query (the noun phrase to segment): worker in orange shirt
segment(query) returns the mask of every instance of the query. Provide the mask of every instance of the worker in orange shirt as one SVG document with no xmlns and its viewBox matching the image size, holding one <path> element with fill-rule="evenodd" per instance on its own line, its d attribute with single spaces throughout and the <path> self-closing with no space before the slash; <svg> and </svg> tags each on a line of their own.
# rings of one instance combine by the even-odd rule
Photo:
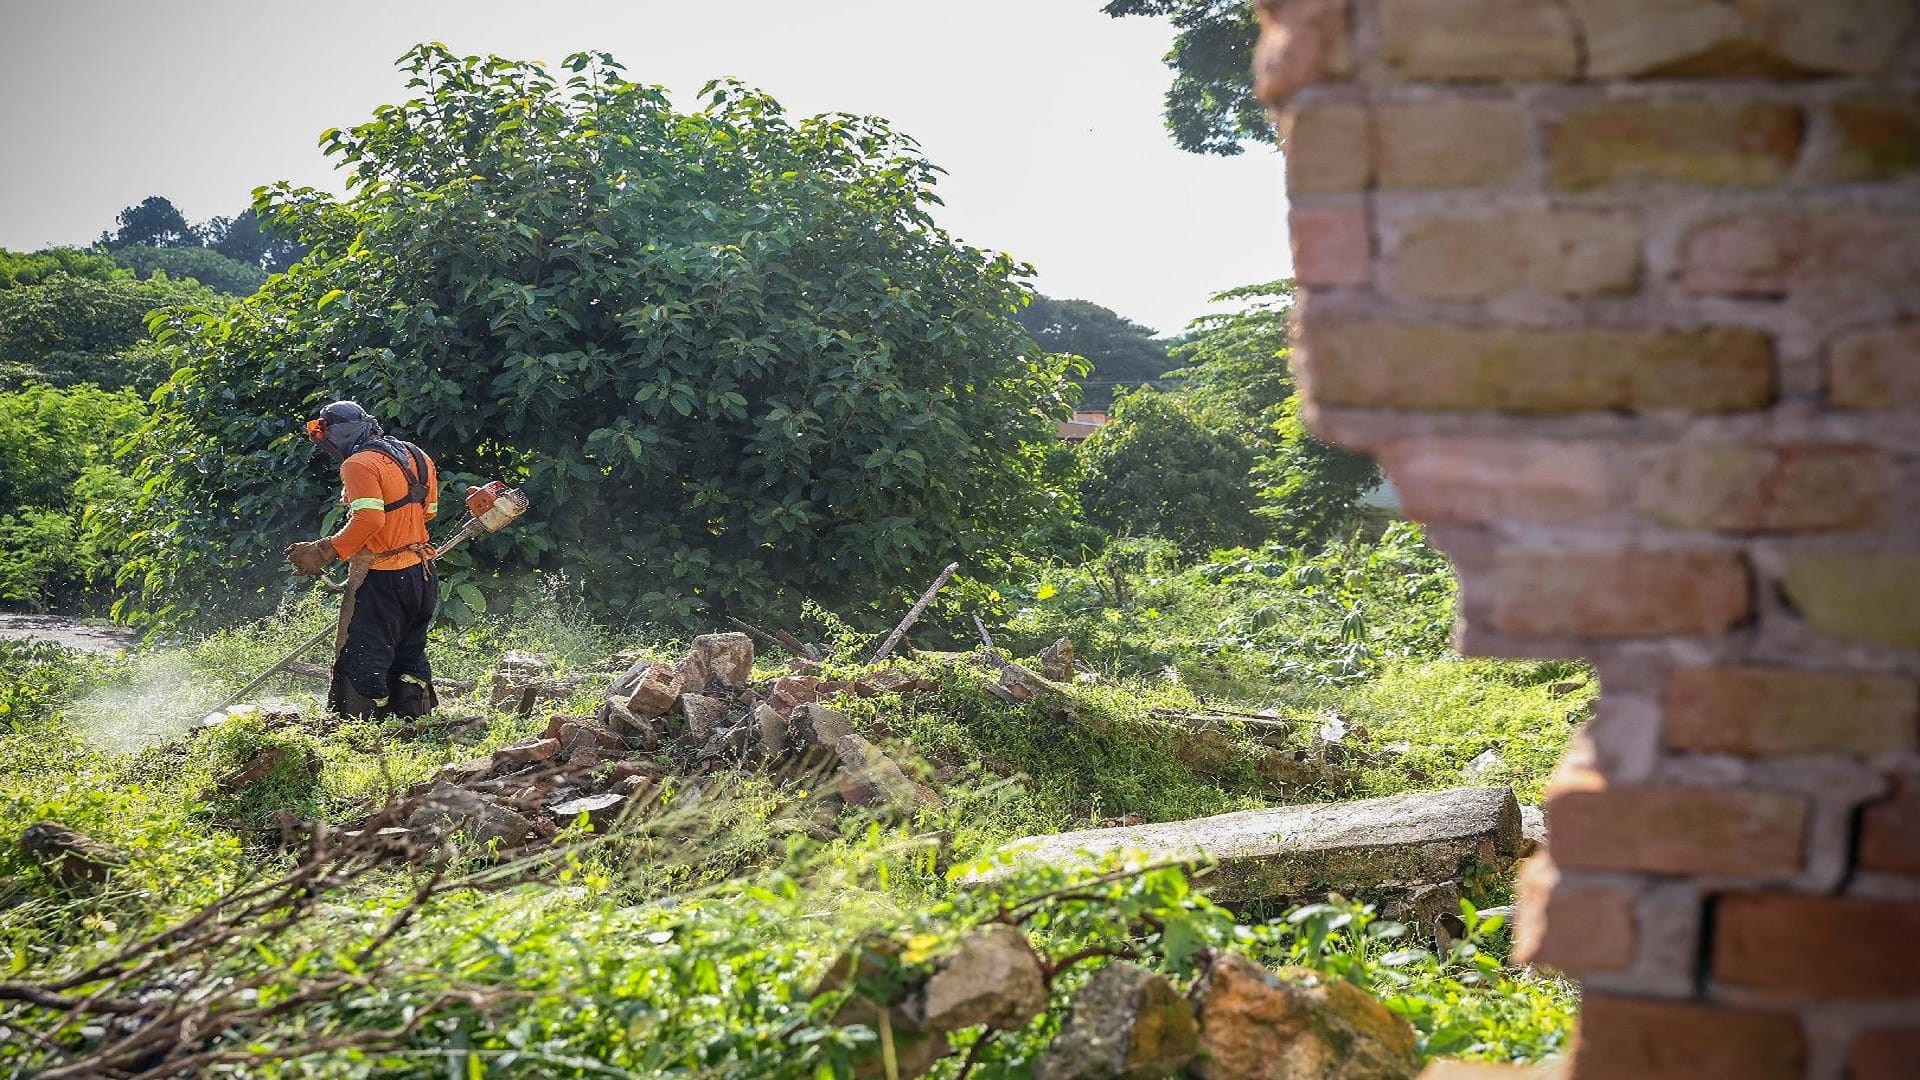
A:
<svg viewBox="0 0 1920 1080">
<path fill-rule="evenodd" d="M 425 716 L 437 705 L 425 643 L 437 606 L 437 586 L 426 524 L 438 510 L 438 476 L 433 460 L 417 446 L 385 435 L 375 418 L 353 401 L 335 401 L 305 425 L 309 439 L 338 463 L 349 519 L 334 536 L 290 545 L 284 553 L 300 575 L 316 576 L 335 560 L 346 559 L 365 569 L 365 578 L 354 595 L 344 643 L 335 659 L 328 709 L 348 717 Z"/>
</svg>

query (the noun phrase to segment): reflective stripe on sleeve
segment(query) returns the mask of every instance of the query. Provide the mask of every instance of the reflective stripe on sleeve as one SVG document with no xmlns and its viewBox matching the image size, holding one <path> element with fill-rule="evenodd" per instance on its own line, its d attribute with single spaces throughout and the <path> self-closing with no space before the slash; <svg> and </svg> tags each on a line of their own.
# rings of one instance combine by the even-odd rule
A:
<svg viewBox="0 0 1920 1080">
<path fill-rule="evenodd" d="M 426 509 L 428 514 L 437 514 L 438 510 L 438 504 L 436 500 L 435 502 L 428 503 Z"/>
<path fill-rule="evenodd" d="M 385 510 L 385 500 L 377 498 L 364 498 L 353 500 L 348 506 L 349 513 L 364 510 Z"/>
</svg>

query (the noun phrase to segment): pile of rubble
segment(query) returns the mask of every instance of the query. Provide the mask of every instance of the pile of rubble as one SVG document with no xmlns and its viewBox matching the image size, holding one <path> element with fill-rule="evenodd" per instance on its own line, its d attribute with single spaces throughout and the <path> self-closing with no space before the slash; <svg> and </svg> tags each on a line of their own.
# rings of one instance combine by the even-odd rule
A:
<svg viewBox="0 0 1920 1080">
<path fill-rule="evenodd" d="M 915 781 L 878 746 L 855 732 L 844 716 L 821 701 L 834 695 L 931 691 L 934 685 L 899 670 L 884 669 L 856 682 L 823 679 L 812 661 L 795 661 L 800 671 L 755 681 L 753 642 L 745 633 L 718 633 L 695 638 L 686 656 L 677 665 L 637 658 L 612 682 L 593 716 L 554 715 L 540 736 L 446 768 L 405 794 L 405 817 L 360 826 L 385 826 L 422 844 L 459 836 L 475 848 L 508 851 L 548 839 L 584 813 L 597 831 L 647 807 L 669 773 L 683 786 L 726 772 L 756 770 L 823 778 L 826 796 L 884 813 L 939 804 L 934 790 Z M 570 696 L 582 683 L 548 678 L 543 661 L 516 653 L 503 663 L 490 689 L 495 706 L 529 711 L 538 700 Z"/>
<path fill-rule="evenodd" d="M 1298 967 L 1271 972 L 1243 955 L 1212 952 L 1190 993 L 1182 993 L 1167 977 L 1126 961 L 1109 962 L 1072 996 L 1068 1018 L 1032 1070 L 1037 1080 L 1098 1080 L 1194 1076 L 1217 1080 L 1293 1077 L 1303 1080 L 1409 1080 L 1421 1070 L 1416 1035 L 1410 1024 L 1353 984 Z M 923 978 L 904 981 L 884 977 L 901 945 L 875 936 L 839 959 L 815 991 L 816 996 L 855 988 L 831 1019 L 836 1026 L 862 1025 L 881 1034 L 857 1062 L 856 1077 L 894 1076 L 919 1077 L 952 1052 L 950 1034 L 983 1026 L 986 1034 L 1023 1028 L 1048 1008 L 1055 980 L 1075 959 L 1049 962 L 1013 924 L 993 924 L 971 932 Z"/>
</svg>

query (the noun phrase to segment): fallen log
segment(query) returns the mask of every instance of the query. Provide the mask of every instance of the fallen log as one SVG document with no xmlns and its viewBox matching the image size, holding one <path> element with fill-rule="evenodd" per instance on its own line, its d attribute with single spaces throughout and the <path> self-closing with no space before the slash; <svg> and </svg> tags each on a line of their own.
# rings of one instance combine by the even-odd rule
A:
<svg viewBox="0 0 1920 1080">
<path fill-rule="evenodd" d="M 958 570 L 958 563 L 951 563 L 945 568 L 914 604 L 871 658 L 869 664 L 876 664 L 885 659 L 922 615 L 938 593 Z"/>
<path fill-rule="evenodd" d="M 1083 865 L 1109 853 L 1137 850 L 1152 862 L 1211 862 L 1215 866 L 1202 885 L 1213 899 L 1227 903 L 1392 889 L 1459 879 L 1473 864 L 1508 862 L 1518 855 L 1522 841 L 1520 809 L 1509 787 L 1460 788 L 1350 802 L 1291 806 L 1237 812 L 1192 820 L 1085 830 L 1016 840 L 1002 848 L 1017 861 L 1036 861 L 1058 866 Z M 985 882 L 1004 876 L 1009 870 L 1000 867 L 979 877 Z"/>
</svg>

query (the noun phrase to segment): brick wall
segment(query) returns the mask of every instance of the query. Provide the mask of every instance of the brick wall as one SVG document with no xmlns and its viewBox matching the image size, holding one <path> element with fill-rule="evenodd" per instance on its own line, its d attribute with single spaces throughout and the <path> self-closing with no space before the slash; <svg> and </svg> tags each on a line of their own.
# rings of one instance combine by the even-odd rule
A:
<svg viewBox="0 0 1920 1080">
<path fill-rule="evenodd" d="M 1549 802 L 1550 852 L 1523 873 L 1523 952 L 1582 979 L 1586 1003 L 1572 1073 L 1580 1077 L 1920 1077 L 1920 172 L 1920 22 L 1909 0 L 1260 0 L 1263 35 L 1254 70 L 1284 136 L 1300 307 L 1300 369 L 1321 434 L 1375 453 L 1462 575 L 1460 646 L 1469 654 L 1591 657 L 1605 687 L 1594 721 L 1558 772 Z"/>
</svg>

